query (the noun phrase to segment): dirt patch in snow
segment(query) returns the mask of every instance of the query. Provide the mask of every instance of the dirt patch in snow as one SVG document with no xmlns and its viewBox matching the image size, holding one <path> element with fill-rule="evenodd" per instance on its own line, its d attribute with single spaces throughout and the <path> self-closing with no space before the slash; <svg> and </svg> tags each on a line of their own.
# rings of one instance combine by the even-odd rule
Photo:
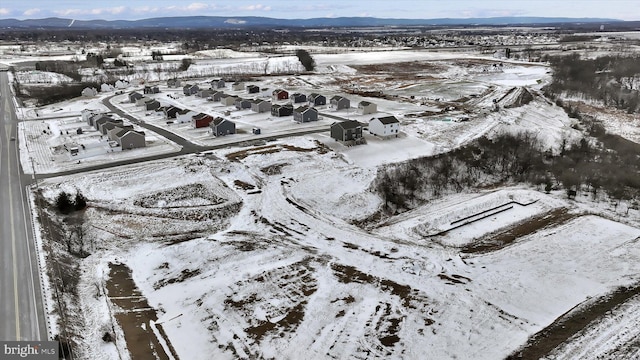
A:
<svg viewBox="0 0 640 360">
<path fill-rule="evenodd" d="M 106 284 L 109 300 L 113 305 L 113 315 L 123 331 L 128 350 L 132 360 L 165 360 L 169 360 L 170 356 L 166 353 L 159 340 L 154 333 L 151 327 L 156 325 L 152 325 L 157 319 L 156 311 L 149 304 L 136 285 L 131 276 L 131 271 L 129 267 L 123 264 L 109 263 L 109 279 Z M 157 325 L 158 329 L 168 347 L 173 358 L 178 359 L 176 352 L 171 346 L 169 339 L 163 333 L 161 327 Z"/>
<path fill-rule="evenodd" d="M 505 230 L 501 230 L 498 232 L 487 235 L 475 242 L 465 246 L 461 249 L 463 253 L 485 253 L 499 250 L 511 244 L 519 238 L 532 234 L 544 228 L 554 226 L 558 226 L 567 222 L 577 217 L 578 215 L 569 213 L 567 208 L 559 208 L 543 214 L 533 217 Z"/>
</svg>

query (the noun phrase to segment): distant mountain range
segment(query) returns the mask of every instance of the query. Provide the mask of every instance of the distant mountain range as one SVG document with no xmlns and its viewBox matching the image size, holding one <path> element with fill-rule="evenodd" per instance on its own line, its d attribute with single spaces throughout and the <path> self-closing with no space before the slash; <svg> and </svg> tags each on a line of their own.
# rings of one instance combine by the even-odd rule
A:
<svg viewBox="0 0 640 360">
<path fill-rule="evenodd" d="M 421 19 L 390 19 L 367 17 L 313 18 L 307 19 L 280 19 L 265 17 L 231 17 L 209 16 L 191 16 L 189 17 L 166 17 L 135 20 L 79 20 L 59 18 L 29 19 L 25 20 L 11 19 L 0 19 L 0 28 L 65 28 L 88 29 L 121 29 L 144 28 L 237 28 L 260 27 L 278 28 L 293 27 L 303 28 L 322 27 L 357 27 L 380 26 L 429 26 L 476 25 L 519 25 L 565 23 L 606 23 L 621 22 L 621 20 L 600 18 L 527 17 L 457 18 Z"/>
</svg>

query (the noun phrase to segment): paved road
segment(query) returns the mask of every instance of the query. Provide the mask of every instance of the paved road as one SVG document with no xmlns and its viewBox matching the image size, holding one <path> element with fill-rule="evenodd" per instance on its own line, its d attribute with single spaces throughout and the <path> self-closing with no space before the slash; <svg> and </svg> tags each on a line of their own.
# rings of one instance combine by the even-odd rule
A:
<svg viewBox="0 0 640 360">
<path fill-rule="evenodd" d="M 17 134 L 17 119 L 8 83 L 7 73 L 3 70 L 0 75 L 0 262 L 2 269 L 0 276 L 0 340 L 39 340 L 47 338 L 39 275 L 36 261 L 31 218 L 25 199 L 25 187 L 31 179 L 24 176 L 20 167 Z"/>
</svg>

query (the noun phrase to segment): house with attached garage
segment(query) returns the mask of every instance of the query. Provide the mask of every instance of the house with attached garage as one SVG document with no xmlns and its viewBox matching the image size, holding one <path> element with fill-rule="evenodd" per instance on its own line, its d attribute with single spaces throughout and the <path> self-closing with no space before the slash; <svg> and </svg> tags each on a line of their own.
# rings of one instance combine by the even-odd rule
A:
<svg viewBox="0 0 640 360">
<path fill-rule="evenodd" d="M 346 121 L 338 122 L 331 125 L 330 130 L 330 137 L 347 145 L 352 145 L 361 143 L 364 141 L 362 129 L 362 125 L 358 121 L 352 120 L 348 120 Z"/>
<path fill-rule="evenodd" d="M 399 128 L 400 122 L 393 116 L 387 116 L 383 117 L 379 117 L 373 118 L 369 121 L 368 129 L 370 133 L 379 137 L 386 138 L 393 137 L 397 137 L 399 132 Z"/>
<path fill-rule="evenodd" d="M 301 93 L 294 93 L 290 95 L 290 98 L 292 103 L 302 103 L 307 101 L 307 96 Z"/>
<path fill-rule="evenodd" d="M 271 108 L 271 113 L 273 116 L 280 117 L 289 116 L 293 114 L 293 105 L 291 104 L 279 105 L 281 104 L 273 104 Z"/>
<path fill-rule="evenodd" d="M 209 125 L 211 131 L 214 136 L 223 136 L 233 134 L 236 132 L 236 127 L 235 123 L 220 117 L 216 117 Z"/>
<path fill-rule="evenodd" d="M 293 112 L 293 120 L 300 123 L 304 123 L 318 120 L 318 110 L 313 107 L 307 106 L 303 106 L 296 108 Z"/>
<path fill-rule="evenodd" d="M 330 109 L 336 110 L 349 109 L 350 107 L 350 100 L 344 97 L 338 95 L 331 97 L 330 104 Z"/>
<path fill-rule="evenodd" d="M 327 101 L 325 96 L 315 93 L 311 93 L 307 98 L 311 106 L 317 106 L 326 105 L 326 101 Z"/>
<path fill-rule="evenodd" d="M 246 109 L 251 109 L 252 105 L 252 101 L 247 99 L 239 98 L 240 97 L 236 98 L 234 102 L 234 106 L 239 110 Z"/>
<path fill-rule="evenodd" d="M 225 88 L 225 81 L 221 79 L 215 79 L 211 81 L 211 88 L 214 89 L 220 89 Z"/>
<path fill-rule="evenodd" d="M 135 103 L 135 102 L 145 96 L 135 91 L 132 92 L 128 94 L 130 95 L 128 95 L 130 103 Z"/>
<path fill-rule="evenodd" d="M 122 150 L 129 149 L 140 148 L 146 146 L 145 136 L 144 132 L 127 129 L 123 129 L 114 135 L 115 140 L 120 146 Z"/>
<path fill-rule="evenodd" d="M 273 101 L 284 100 L 289 98 L 289 94 L 286 90 L 280 89 L 274 89 L 272 93 L 272 97 Z"/>
<path fill-rule="evenodd" d="M 358 105 L 358 112 L 363 115 L 376 113 L 377 111 L 377 105 L 373 103 L 366 101 L 360 101 Z"/>
<path fill-rule="evenodd" d="M 199 113 L 199 114 L 192 116 L 192 124 L 194 128 L 203 128 L 209 126 L 209 125 L 213 120 L 213 116 L 203 113 Z"/>
<path fill-rule="evenodd" d="M 268 101 L 263 100 L 259 99 L 254 99 L 256 100 L 252 100 L 251 109 L 254 112 L 258 113 L 269 112 L 271 108 L 271 103 Z"/>
</svg>

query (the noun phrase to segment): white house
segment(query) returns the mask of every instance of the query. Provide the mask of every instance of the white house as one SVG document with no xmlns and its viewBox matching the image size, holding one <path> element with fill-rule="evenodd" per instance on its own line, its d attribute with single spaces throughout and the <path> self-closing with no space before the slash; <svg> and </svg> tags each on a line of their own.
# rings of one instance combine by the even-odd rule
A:
<svg viewBox="0 0 640 360">
<path fill-rule="evenodd" d="M 102 83 L 104 84 L 101 84 L 100 91 L 103 92 L 110 92 L 115 90 L 114 86 L 106 83 Z"/>
<path fill-rule="evenodd" d="M 83 97 L 92 97 L 97 96 L 98 92 L 95 88 L 91 87 L 87 87 L 83 89 L 81 93 Z"/>
<path fill-rule="evenodd" d="M 115 83 L 115 88 L 120 89 L 124 89 L 128 87 L 129 87 L 130 83 L 126 80 L 124 80 L 120 79 L 122 80 L 117 80 Z"/>
<path fill-rule="evenodd" d="M 385 138 L 392 137 L 397 137 L 399 130 L 399 121 L 393 116 L 387 116 L 383 117 L 377 117 L 370 120 L 368 128 L 370 133 L 377 136 Z"/>
</svg>

